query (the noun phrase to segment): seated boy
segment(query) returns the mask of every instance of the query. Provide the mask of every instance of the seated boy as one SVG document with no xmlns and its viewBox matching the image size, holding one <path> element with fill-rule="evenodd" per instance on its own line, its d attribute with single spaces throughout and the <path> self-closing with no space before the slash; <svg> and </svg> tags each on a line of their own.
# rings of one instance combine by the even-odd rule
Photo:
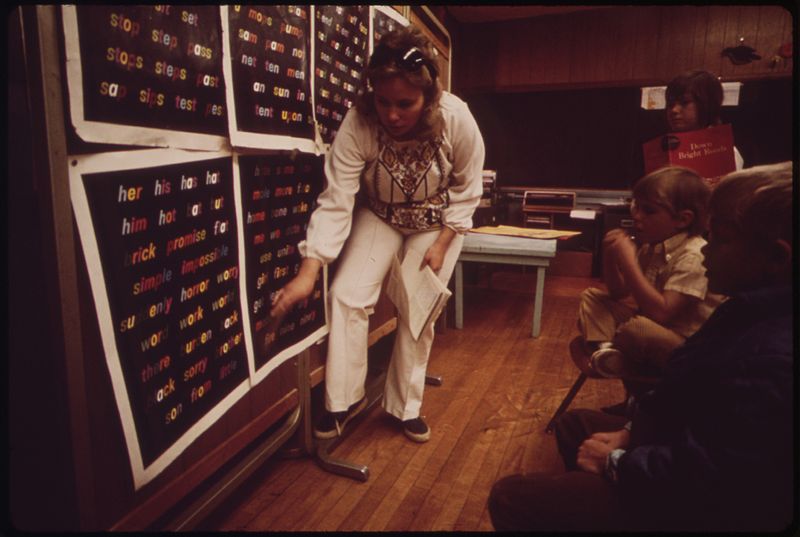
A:
<svg viewBox="0 0 800 537">
<path fill-rule="evenodd" d="M 726 176 L 711 195 L 709 244 L 703 248 L 710 290 L 730 296 L 697 332 L 671 354 L 663 380 L 633 406 L 629 418 L 588 410 L 566 412 L 555 425 L 558 445 L 568 471 L 559 475 L 537 474 L 508 476 L 495 483 L 489 499 L 490 514 L 496 530 L 542 530 L 623 531 L 627 530 L 780 531 L 791 527 L 796 503 L 793 484 L 795 458 L 794 447 L 793 349 L 792 164 L 786 163 L 747 169 Z"/>
<path fill-rule="evenodd" d="M 703 180 L 692 170 L 679 167 L 667 167 L 652 172 L 638 181 L 633 190 L 632 216 L 635 227 L 636 243 L 623 228 L 608 231 L 603 241 L 603 274 L 608 292 L 593 288 L 586 289 L 581 296 L 578 325 L 591 357 L 591 366 L 601 375 L 611 377 L 635 375 L 640 376 L 660 376 L 669 353 L 699 328 L 723 298 L 707 292 L 701 250 L 706 243 L 702 236 L 706 229 L 707 204 L 710 192 Z"/>
</svg>

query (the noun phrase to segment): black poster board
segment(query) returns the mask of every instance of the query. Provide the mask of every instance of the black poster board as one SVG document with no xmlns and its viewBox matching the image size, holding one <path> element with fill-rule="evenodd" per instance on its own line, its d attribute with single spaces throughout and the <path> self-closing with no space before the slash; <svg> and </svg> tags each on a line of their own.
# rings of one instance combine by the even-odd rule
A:
<svg viewBox="0 0 800 537">
<path fill-rule="evenodd" d="M 313 150 L 311 143 L 315 137 L 312 113 L 310 43 L 310 6 L 241 5 L 222 8 L 227 62 L 225 68 L 232 86 L 228 94 L 229 107 L 233 110 L 230 120 L 231 139 L 234 146 L 264 148 L 265 142 L 271 142 L 270 147 Z M 292 139 L 306 139 L 306 144 L 286 144 Z M 289 137 L 288 141 L 276 137 Z M 259 137 L 270 134 L 271 138 Z"/>
<path fill-rule="evenodd" d="M 297 305 L 277 326 L 269 316 L 273 295 L 298 273 L 301 259 L 297 244 L 304 239 L 310 216 L 316 205 L 316 200 L 322 189 L 324 174 L 322 157 L 300 154 L 295 157 L 287 155 L 241 155 L 237 156 L 241 193 L 248 307 L 255 366 L 257 372 L 273 358 L 277 362 L 281 354 L 291 353 L 291 347 L 325 326 L 324 276 L 318 279 L 311 297 Z"/>
<path fill-rule="evenodd" d="M 137 488 L 167 463 L 249 388 L 249 375 L 240 302 L 237 220 L 235 215 L 232 157 L 206 153 L 177 155 L 173 149 L 95 155 L 73 161 L 71 175 L 73 203 L 90 274 L 107 359 L 125 431 Z"/>
<path fill-rule="evenodd" d="M 316 6 L 315 11 L 315 115 L 320 127 L 323 142 L 331 143 L 347 111 L 353 104 L 362 82 L 362 72 L 366 65 L 369 54 L 369 6 Z"/>
<path fill-rule="evenodd" d="M 219 149 L 227 133 L 227 115 L 223 74 L 220 16 L 218 6 L 168 5 L 139 6 L 135 5 L 79 5 L 63 7 L 71 115 L 77 132 L 84 141 L 154 146 L 165 145 L 195 149 Z"/>
<path fill-rule="evenodd" d="M 409 23 L 391 9 L 365 6 L 321 6 L 319 13 L 320 33 L 315 32 L 316 14 L 312 6 L 99 5 L 62 7 L 70 111 L 77 135 L 87 142 L 133 146 L 164 146 L 170 149 L 129 150 L 69 157 L 71 197 L 97 313 L 101 339 L 137 491 L 160 473 L 255 385 L 282 363 L 326 335 L 326 268 L 309 299 L 298 305 L 275 327 L 268 315 L 273 294 L 297 274 L 301 261 L 299 246 L 324 183 L 322 133 L 315 131 L 314 105 L 317 101 L 332 113 L 321 118 L 327 140 L 332 140 L 360 85 L 361 72 L 368 59 L 371 16 L 377 12 L 384 30 Z M 315 63 L 327 65 L 315 89 Z M 231 153 L 230 146 L 252 148 L 237 156 Z"/>
</svg>

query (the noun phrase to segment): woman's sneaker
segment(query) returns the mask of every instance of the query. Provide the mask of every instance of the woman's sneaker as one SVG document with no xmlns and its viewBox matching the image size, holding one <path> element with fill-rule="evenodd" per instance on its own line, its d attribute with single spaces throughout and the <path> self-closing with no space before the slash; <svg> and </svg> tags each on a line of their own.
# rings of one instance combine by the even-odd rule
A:
<svg viewBox="0 0 800 537">
<path fill-rule="evenodd" d="M 429 441 L 430 435 L 430 429 L 420 416 L 413 419 L 402 421 L 404 434 L 413 441 L 421 443 Z"/>
<path fill-rule="evenodd" d="M 366 396 L 361 399 L 349 407 L 347 411 L 333 412 L 325 410 L 323 414 L 314 428 L 314 436 L 319 439 L 329 439 L 341 435 L 346 425 L 364 409 L 367 405 L 367 401 Z"/>
</svg>

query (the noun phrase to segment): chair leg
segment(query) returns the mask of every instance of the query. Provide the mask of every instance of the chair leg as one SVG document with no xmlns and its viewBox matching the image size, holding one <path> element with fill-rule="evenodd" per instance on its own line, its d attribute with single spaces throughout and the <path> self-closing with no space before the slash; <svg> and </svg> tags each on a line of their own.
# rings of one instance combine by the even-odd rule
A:
<svg viewBox="0 0 800 537">
<path fill-rule="evenodd" d="M 571 388 L 549 421 L 545 431 L 548 434 L 552 433 L 555 422 L 568 407 L 588 377 L 582 372 L 581 372 Z"/>
</svg>

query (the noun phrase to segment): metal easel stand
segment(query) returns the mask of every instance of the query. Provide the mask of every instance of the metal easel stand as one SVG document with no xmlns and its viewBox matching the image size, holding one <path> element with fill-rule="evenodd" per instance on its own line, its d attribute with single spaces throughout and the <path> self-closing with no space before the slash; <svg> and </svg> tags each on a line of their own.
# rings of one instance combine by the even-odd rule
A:
<svg viewBox="0 0 800 537">
<path fill-rule="evenodd" d="M 369 468 L 364 465 L 335 458 L 331 455 L 332 451 L 344 441 L 378 402 L 382 399 L 386 373 L 385 368 L 367 385 L 367 407 L 349 423 L 343 435 L 331 439 L 321 440 L 316 440 L 316 461 L 323 470 L 359 481 L 366 482 L 369 477 Z M 441 386 L 443 381 L 441 376 L 426 375 L 426 385 Z"/>
<path fill-rule="evenodd" d="M 369 477 L 369 470 L 367 466 L 335 458 L 331 455 L 332 451 L 342 443 L 381 399 L 383 395 L 383 387 L 387 373 L 383 371 L 367 385 L 367 407 L 350 422 L 342 435 L 330 439 L 320 440 L 315 440 L 316 444 L 315 459 L 322 469 L 329 472 L 363 482 L 367 481 Z"/>
<path fill-rule="evenodd" d="M 309 362 L 308 351 L 304 351 L 298 357 L 299 404 L 286 418 L 278 429 L 254 448 L 240 461 L 215 482 L 211 488 L 170 520 L 164 529 L 168 531 L 186 531 L 195 527 L 226 499 L 249 477 L 286 443 L 303 426 L 304 416 L 308 414 L 307 395 L 303 393 L 308 391 L 308 366 Z"/>
<path fill-rule="evenodd" d="M 367 405 L 348 425 L 343 435 L 330 439 L 320 440 L 315 439 L 312 434 L 311 397 L 311 389 L 308 382 L 301 382 L 300 389 L 301 406 L 304 410 L 301 419 L 300 425 L 297 431 L 300 435 L 298 446 L 282 450 L 281 456 L 289 458 L 312 455 L 323 470 L 364 482 L 369 479 L 369 470 L 367 466 L 336 458 L 331 454 L 364 419 L 382 398 L 388 364 L 394 339 L 391 335 L 370 348 L 370 370 L 368 374 L 366 389 Z M 306 349 L 299 357 L 298 367 L 301 375 L 306 374 L 306 379 L 310 368 L 310 353 Z M 426 375 L 426 385 L 441 386 L 443 382 L 442 376 Z"/>
</svg>

